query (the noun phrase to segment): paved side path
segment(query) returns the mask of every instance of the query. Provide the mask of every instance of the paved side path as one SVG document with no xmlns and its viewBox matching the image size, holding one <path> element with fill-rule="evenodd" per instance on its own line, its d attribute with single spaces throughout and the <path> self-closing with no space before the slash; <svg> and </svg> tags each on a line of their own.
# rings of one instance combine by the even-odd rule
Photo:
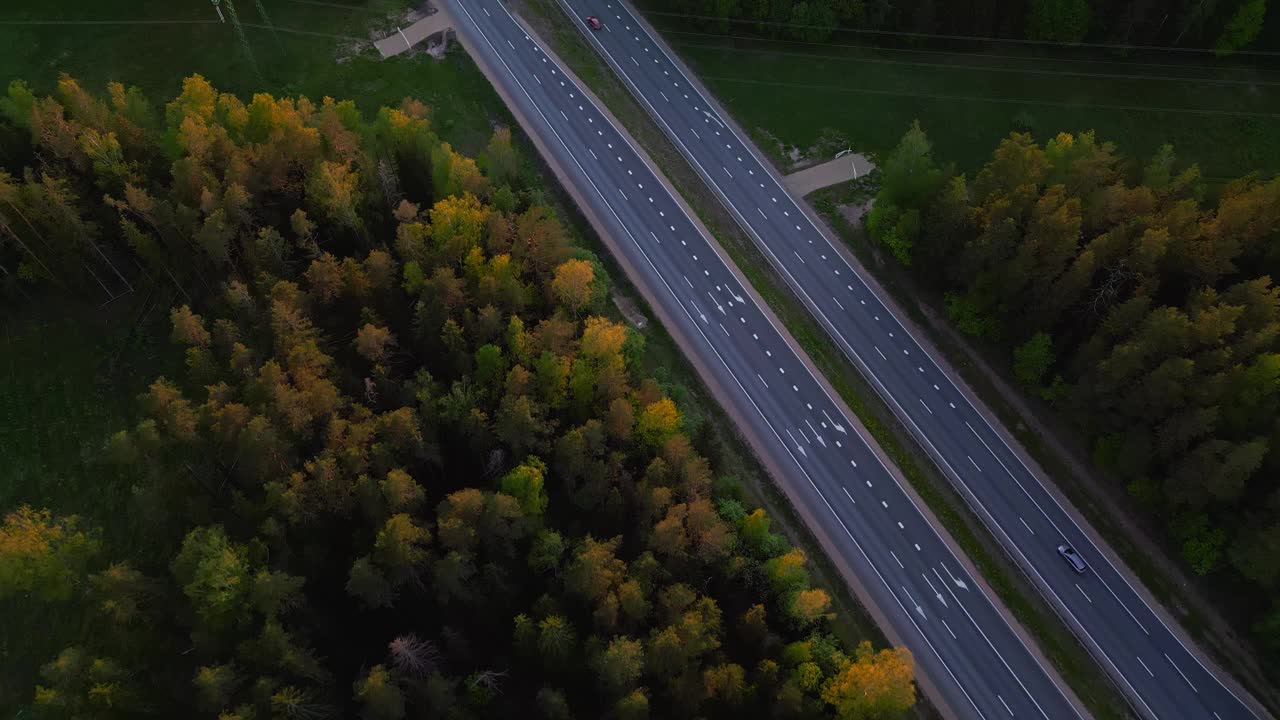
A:
<svg viewBox="0 0 1280 720">
<path fill-rule="evenodd" d="M 863 176 L 876 167 L 865 156 L 858 154 L 848 154 L 841 157 L 784 176 L 783 180 L 790 190 L 800 196 L 804 196 L 816 190 Z"/>
<path fill-rule="evenodd" d="M 373 43 L 383 58 L 387 58 L 405 52 L 432 35 L 451 28 L 453 23 L 447 13 L 439 11 L 415 22 L 407 28 L 398 28 L 396 32 Z"/>
</svg>

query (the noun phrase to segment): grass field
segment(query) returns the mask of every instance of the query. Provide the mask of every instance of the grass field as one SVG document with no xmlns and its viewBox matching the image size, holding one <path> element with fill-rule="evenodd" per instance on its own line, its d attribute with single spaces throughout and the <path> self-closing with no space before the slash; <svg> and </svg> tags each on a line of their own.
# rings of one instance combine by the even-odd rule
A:
<svg viewBox="0 0 1280 720">
<path fill-rule="evenodd" d="M 167 299 L 159 296 L 149 299 L 126 297 L 104 310 L 44 297 L 24 308 L 0 311 L 0 512 L 8 512 L 22 504 L 51 508 L 61 514 L 80 514 L 86 527 L 99 528 L 109 557 L 129 556 L 139 547 L 135 524 L 121 519 L 129 517 L 132 479 L 110 471 L 97 461 L 107 436 L 128 426 L 135 415 L 136 398 L 156 375 L 173 374 L 181 367 L 181 358 L 168 343 Z M 19 597 L 0 601 L 0 713 L 29 694 L 35 670 L 61 648 L 78 641 L 86 630 L 79 625 L 79 614 L 63 603 L 26 603 Z"/>
<path fill-rule="evenodd" d="M 244 33 L 243 43 L 231 23 L 220 23 L 209 0 L 60 0 L 8 0 L 0 5 L 0 79 L 24 78 L 38 90 L 49 91 L 62 71 L 77 77 L 86 87 L 101 92 L 112 79 L 141 87 L 157 105 L 179 92 L 181 78 L 199 72 L 221 90 L 247 97 L 253 92 L 353 99 L 367 113 L 411 95 L 434 107 L 434 128 L 465 151 L 475 152 L 487 140 L 491 129 L 486 117 L 504 110 L 485 80 L 467 59 L 453 55 L 440 64 L 421 54 L 381 60 L 367 39 L 391 32 L 411 0 L 234 0 Z"/>
<path fill-rule="evenodd" d="M 935 156 L 968 172 L 982 165 L 999 139 L 1015 128 L 1029 127 L 1040 141 L 1060 131 L 1096 130 L 1100 137 L 1115 142 L 1125 156 L 1144 161 L 1160 144 L 1172 143 L 1183 161 L 1199 163 L 1206 177 L 1227 178 L 1258 170 L 1270 176 L 1280 167 L 1280 63 L 1263 58 L 1268 68 L 1216 61 L 1212 55 L 1149 54 L 1125 58 L 1095 50 L 990 46 L 968 52 L 947 52 L 921 46 L 887 49 L 866 48 L 874 38 L 842 32 L 824 45 L 717 37 L 672 22 L 671 18 L 651 17 L 674 47 L 747 128 L 763 128 L 788 144 L 807 149 L 825 127 L 840 131 L 858 150 L 885 153 L 894 146 L 912 120 L 918 118 L 934 144 Z"/>
<path fill-rule="evenodd" d="M 252 92 L 352 99 L 367 113 L 411 95 L 431 105 L 433 128 L 463 152 L 474 155 L 488 141 L 494 121 L 511 122 L 503 104 L 473 64 L 460 52 L 439 63 L 422 54 L 382 60 L 363 39 L 388 29 L 411 0 L 371 0 L 359 3 L 312 0 L 261 0 L 277 32 L 249 25 L 267 25 L 254 0 L 236 0 L 252 60 L 231 24 L 220 24 L 209 0 L 7 0 L 0 4 L 0 84 L 23 78 L 39 93 L 49 93 L 62 71 L 79 78 L 85 87 L 101 93 L 112 79 L 141 87 L 157 107 L 177 94 L 183 77 L 199 72 L 221 90 L 247 97 Z M 178 374 L 182 358 L 168 342 L 168 297 L 142 298 L 123 298 L 107 308 L 40 298 L 19 308 L 0 308 L 0 513 L 24 503 L 82 516 L 86 526 L 101 528 L 105 558 L 130 557 L 142 552 L 131 516 L 131 479 L 106 471 L 95 459 L 106 438 L 136 420 L 136 397 L 156 376 Z M 38 667 L 67 645 L 83 641 L 94 629 L 80 626 L 80 613 L 68 605 L 44 604 L 34 608 L 15 597 L 0 602 L 0 717 L 23 716 L 18 704 L 28 701 Z"/>
</svg>

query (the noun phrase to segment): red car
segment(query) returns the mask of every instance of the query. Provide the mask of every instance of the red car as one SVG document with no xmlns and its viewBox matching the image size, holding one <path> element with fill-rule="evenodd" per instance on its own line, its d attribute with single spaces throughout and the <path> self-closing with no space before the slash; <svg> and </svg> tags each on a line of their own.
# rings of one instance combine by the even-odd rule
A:
<svg viewBox="0 0 1280 720">
<path fill-rule="evenodd" d="M 602 29 L 602 24 L 599 18 L 595 16 L 587 16 L 586 19 L 587 23 L 593 31 L 598 31 Z"/>
</svg>

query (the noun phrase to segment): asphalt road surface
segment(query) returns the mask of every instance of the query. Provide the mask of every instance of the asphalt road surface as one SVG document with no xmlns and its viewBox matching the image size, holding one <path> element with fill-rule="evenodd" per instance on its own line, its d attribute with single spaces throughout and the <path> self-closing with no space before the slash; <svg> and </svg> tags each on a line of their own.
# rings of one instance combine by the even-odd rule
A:
<svg viewBox="0 0 1280 720">
<path fill-rule="evenodd" d="M 906 492 L 766 314 L 759 303 L 620 131 L 518 24 L 498 0 L 450 0 L 459 31 L 546 148 L 622 247 L 622 262 L 638 272 L 670 322 L 669 331 L 684 341 L 729 397 L 729 415 L 763 442 L 774 466 L 784 468 L 827 535 L 906 644 L 939 696 L 933 699 L 959 717 L 1064 719 L 1082 717 L 1051 673 L 1021 640 Z M 850 310 L 871 299 L 851 271 L 840 267 L 834 254 L 815 245 L 804 248 L 808 262 L 838 274 L 848 285 L 838 302 Z M 759 212 L 805 223 L 800 212 L 771 204 Z M 941 391 L 929 400 L 944 409 L 953 391 Z M 768 183 L 767 172 L 740 170 Z"/>
<path fill-rule="evenodd" d="M 1254 713 L 1209 670 L 1145 600 L 1006 441 L 1007 432 L 997 430 L 924 349 L 803 212 L 798 203 L 711 104 L 701 88 L 626 4 L 613 0 L 560 0 L 563 7 L 802 297 L 805 303 L 973 506 L 979 515 L 1128 695 L 1135 709 L 1154 718 L 1254 718 Z M 1057 552 L 1062 543 L 1074 547 L 1089 566 L 1084 573 L 1075 573 Z M 886 550 L 895 548 L 899 534 L 875 525 Z M 1031 692 L 1044 702 L 1057 701 L 1058 693 L 1049 687 Z M 585 17 L 597 16 L 604 27 L 593 33 Z"/>
</svg>

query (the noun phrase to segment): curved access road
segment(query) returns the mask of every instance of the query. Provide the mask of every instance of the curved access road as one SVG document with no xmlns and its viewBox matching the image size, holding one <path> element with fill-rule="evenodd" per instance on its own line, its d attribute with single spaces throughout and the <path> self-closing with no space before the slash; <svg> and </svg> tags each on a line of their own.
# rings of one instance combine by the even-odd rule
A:
<svg viewBox="0 0 1280 720">
<path fill-rule="evenodd" d="M 919 341 L 857 271 L 842 247 L 839 251 L 715 104 L 641 17 L 621 0 L 560 0 L 562 7 L 689 160 L 818 319 L 975 510 L 996 537 L 1125 693 L 1136 713 L 1161 720 L 1243 720 L 1255 718 L 1256 702 L 1229 687 L 1201 660 L 1200 655 L 1110 555 L 1074 511 L 1029 466 L 1008 435 L 935 358 L 936 350 Z M 1062 544 L 1073 546 L 1089 566 L 1085 573 L 1075 573 L 1057 552 Z M 584 18 L 597 16 L 604 27 L 593 33 Z"/>
<path fill-rule="evenodd" d="M 858 578 L 855 588 L 887 622 L 886 632 L 912 650 L 922 684 L 947 717 L 1061 720 L 1084 717 L 1051 670 L 1005 618 L 942 533 L 869 442 L 858 425 L 738 272 L 721 254 L 704 229 L 613 120 L 496 0 L 449 0 L 459 35 L 587 214 L 610 241 L 621 262 L 737 424 L 775 474 L 838 565 Z M 861 287 L 852 272 L 837 268 L 837 257 L 816 251 L 803 261 L 839 273 L 852 288 Z M 837 300 L 846 308 L 856 307 L 867 295 L 855 292 Z M 783 212 L 769 205 L 756 210 L 765 216 Z"/>
</svg>

